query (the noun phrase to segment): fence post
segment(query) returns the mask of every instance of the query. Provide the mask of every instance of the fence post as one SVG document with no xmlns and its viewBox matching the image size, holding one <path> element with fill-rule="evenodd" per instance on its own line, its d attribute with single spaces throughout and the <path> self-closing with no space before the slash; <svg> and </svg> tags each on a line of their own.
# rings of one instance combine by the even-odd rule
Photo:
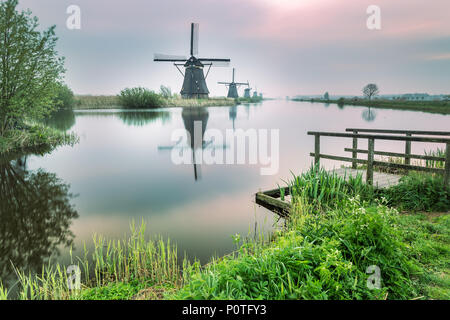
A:
<svg viewBox="0 0 450 320">
<path fill-rule="evenodd" d="M 366 183 L 370 185 L 373 185 L 373 172 L 374 152 L 374 138 L 372 138 L 368 140 L 368 153 L 367 166 Z"/>
<path fill-rule="evenodd" d="M 410 159 L 412 158 L 408 157 L 411 155 L 411 141 L 406 141 L 405 144 L 405 164 L 410 165 Z M 406 134 L 407 137 L 411 137 L 412 135 L 409 133 Z"/>
<path fill-rule="evenodd" d="M 315 134 L 315 165 L 318 166 L 320 162 L 320 134 Z"/>
<path fill-rule="evenodd" d="M 353 169 L 357 169 L 357 163 L 356 161 L 358 153 L 355 151 L 358 147 L 358 140 L 355 136 L 353 139 L 352 149 L 354 149 L 354 151 L 352 153 L 352 157 L 355 161 L 352 162 L 352 167 Z M 358 134 L 358 131 L 353 131 L 353 134 Z"/>
<path fill-rule="evenodd" d="M 450 144 L 448 141 L 446 144 L 446 151 L 445 164 L 445 168 L 444 181 L 446 189 L 450 192 Z"/>
</svg>

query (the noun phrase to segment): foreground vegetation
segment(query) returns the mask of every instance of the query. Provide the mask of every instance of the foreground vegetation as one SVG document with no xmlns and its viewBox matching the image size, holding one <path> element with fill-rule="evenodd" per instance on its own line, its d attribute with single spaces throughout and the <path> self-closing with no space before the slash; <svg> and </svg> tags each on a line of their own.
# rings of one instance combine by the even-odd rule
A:
<svg viewBox="0 0 450 320">
<path fill-rule="evenodd" d="M 417 101 L 395 100 L 389 100 L 377 99 L 371 100 L 359 99 L 347 99 L 341 98 L 337 100 L 313 99 L 292 99 L 295 101 L 304 101 L 326 103 L 330 103 L 337 104 L 340 106 L 350 105 L 357 106 L 366 106 L 375 108 L 392 109 L 406 110 L 415 111 L 420 111 L 432 113 L 446 114 L 450 114 L 450 101 Z"/>
<path fill-rule="evenodd" d="M 122 241 L 109 241 L 100 236 L 94 236 L 94 251 L 72 260 L 82 271 L 81 290 L 68 290 L 67 275 L 63 266 L 46 266 L 37 277 L 16 269 L 21 285 L 19 298 L 24 299 L 450 299 L 450 218 L 447 212 L 450 208 L 450 196 L 447 191 L 437 199 L 434 194 L 423 192 L 431 179 L 439 183 L 437 176 L 407 175 L 395 189 L 376 190 L 364 184 L 361 177 L 352 178 L 348 181 L 318 168 L 312 168 L 307 172 L 286 183 L 292 194 L 293 212 L 282 228 L 266 240 L 263 235 L 242 239 L 237 234 L 234 239 L 238 249 L 231 254 L 202 266 L 181 256 L 174 245 L 160 238 L 149 240 L 145 238 L 145 224 L 138 227 L 132 224 L 132 236 Z M 11 298 L 6 289 L 0 286 L 0 298 Z M 436 209 L 441 210 L 441 214 L 427 214 Z M 376 270 L 380 270 L 380 278 L 376 278 Z"/>
<path fill-rule="evenodd" d="M 55 34 L 55 25 L 45 30 L 40 26 L 37 17 L 32 16 L 30 10 L 18 11 L 18 0 L 7 0 L 0 3 L 0 154 L 15 152 L 31 148 L 54 147 L 61 144 L 72 143 L 76 141 L 75 137 L 44 126 L 39 123 L 57 109 L 63 107 L 69 107 L 74 93 L 63 83 L 64 67 L 64 58 L 59 56 L 56 50 L 57 38 Z"/>
</svg>

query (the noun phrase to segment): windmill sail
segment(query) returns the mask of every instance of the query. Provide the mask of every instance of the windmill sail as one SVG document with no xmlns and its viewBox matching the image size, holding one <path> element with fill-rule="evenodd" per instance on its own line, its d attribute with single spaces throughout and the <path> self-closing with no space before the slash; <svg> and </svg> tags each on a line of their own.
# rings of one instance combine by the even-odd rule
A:
<svg viewBox="0 0 450 320">
<path fill-rule="evenodd" d="M 187 61 L 187 57 L 186 56 L 176 55 L 158 54 L 154 54 L 154 61 L 159 61 L 178 62 L 183 62 Z"/>
<path fill-rule="evenodd" d="M 199 59 L 195 56 L 198 55 L 199 29 L 199 26 L 196 22 L 191 24 L 190 45 L 190 57 L 169 55 L 155 54 L 154 61 L 169 62 L 174 62 L 174 64 L 177 68 L 183 63 L 185 70 L 184 74 L 179 70 L 182 75 L 183 75 L 184 79 L 183 85 L 180 93 L 183 98 L 208 98 L 209 94 L 205 79 L 205 75 L 203 69 L 205 65 L 209 65 L 208 74 L 211 67 L 229 66 L 230 59 L 223 59 L 207 58 Z"/>
<path fill-rule="evenodd" d="M 191 26 L 191 56 L 195 56 L 198 55 L 198 50 L 199 32 L 199 24 L 197 23 L 192 23 Z"/>
</svg>

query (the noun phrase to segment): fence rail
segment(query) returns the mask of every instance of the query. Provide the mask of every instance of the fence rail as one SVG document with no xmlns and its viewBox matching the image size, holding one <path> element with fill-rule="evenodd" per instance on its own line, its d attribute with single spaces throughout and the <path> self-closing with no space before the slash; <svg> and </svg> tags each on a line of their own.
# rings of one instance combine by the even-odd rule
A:
<svg viewBox="0 0 450 320">
<path fill-rule="evenodd" d="M 446 188 L 450 189 L 450 138 L 436 137 L 424 137 L 424 135 L 429 136 L 450 136 L 450 132 L 437 131 L 397 130 L 371 129 L 349 128 L 345 130 L 352 133 L 319 132 L 311 131 L 306 134 L 315 136 L 315 148 L 314 153 L 310 153 L 316 165 L 320 163 L 320 158 L 348 162 L 352 162 L 352 168 L 356 169 L 358 164 L 366 164 L 367 168 L 366 183 L 373 185 L 373 170 L 374 166 L 379 166 L 426 172 L 438 173 L 443 175 Z M 348 152 L 352 152 L 352 157 L 346 157 L 323 154 L 320 153 L 320 139 L 322 136 L 329 137 L 352 138 L 352 148 L 343 149 Z M 445 157 L 441 157 L 411 154 L 411 142 L 419 142 L 438 143 L 445 144 Z M 378 151 L 375 150 L 375 140 L 405 141 L 405 153 Z M 411 165 L 411 159 L 416 159 L 438 161 L 444 162 L 444 169 Z M 399 157 L 405 159 L 405 164 L 391 163 L 374 160 L 374 155 L 379 155 Z M 368 150 L 358 149 L 358 139 L 368 139 Z M 358 153 L 367 154 L 367 159 L 358 159 Z"/>
</svg>

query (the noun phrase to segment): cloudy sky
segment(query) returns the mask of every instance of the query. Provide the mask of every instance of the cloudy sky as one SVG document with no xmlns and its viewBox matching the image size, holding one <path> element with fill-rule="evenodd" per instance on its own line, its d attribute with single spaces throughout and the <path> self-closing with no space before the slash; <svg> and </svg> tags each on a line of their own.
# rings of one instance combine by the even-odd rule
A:
<svg viewBox="0 0 450 320">
<path fill-rule="evenodd" d="M 190 22 L 200 23 L 199 56 L 229 58 L 236 69 L 237 81 L 249 80 L 251 85 L 271 97 L 300 94 L 323 94 L 326 90 L 333 94 L 360 94 L 363 86 L 371 81 L 378 84 L 382 94 L 414 92 L 450 93 L 450 0 L 413 0 L 176 0 L 20 0 L 20 8 L 29 8 L 38 16 L 43 27 L 55 24 L 60 40 L 58 46 L 59 52 L 66 57 L 66 81 L 77 94 L 116 94 L 125 87 L 142 86 L 157 90 L 161 84 L 169 86 L 176 92 L 181 91 L 182 77 L 171 63 L 157 63 L 152 61 L 154 53 L 187 55 L 189 51 Z M 216 82 L 231 79 L 231 68 L 214 68 L 208 77 L 207 82 L 212 95 L 225 95 L 227 90 Z M 66 27 L 67 9 L 71 5 L 78 5 L 81 10 L 81 30 L 70 30 Z M 367 7 L 377 5 L 381 10 L 381 30 L 368 30 L 367 25 Z"/>
</svg>

